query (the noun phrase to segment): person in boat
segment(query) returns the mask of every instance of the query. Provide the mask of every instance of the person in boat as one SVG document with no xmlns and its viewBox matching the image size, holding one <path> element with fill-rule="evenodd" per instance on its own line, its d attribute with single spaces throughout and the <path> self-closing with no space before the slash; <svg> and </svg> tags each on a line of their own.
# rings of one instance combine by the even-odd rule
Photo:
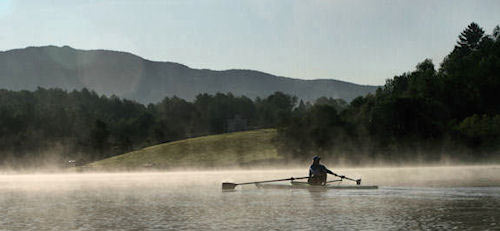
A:
<svg viewBox="0 0 500 231">
<path fill-rule="evenodd" d="M 339 177 L 343 178 L 343 176 L 338 175 L 334 173 L 324 166 L 324 165 L 320 164 L 320 161 L 321 157 L 319 156 L 314 156 L 313 158 L 313 162 L 309 169 L 309 174 L 308 183 L 312 185 L 325 185 L 327 180 L 327 174 L 330 174 Z"/>
</svg>

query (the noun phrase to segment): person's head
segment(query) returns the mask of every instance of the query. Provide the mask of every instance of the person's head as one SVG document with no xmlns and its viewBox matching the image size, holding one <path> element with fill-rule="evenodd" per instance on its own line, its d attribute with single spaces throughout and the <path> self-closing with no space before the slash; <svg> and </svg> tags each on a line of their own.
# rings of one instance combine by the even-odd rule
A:
<svg viewBox="0 0 500 231">
<path fill-rule="evenodd" d="M 316 154 L 313 158 L 313 163 L 318 164 L 320 161 L 321 157 L 317 155 Z"/>
</svg>

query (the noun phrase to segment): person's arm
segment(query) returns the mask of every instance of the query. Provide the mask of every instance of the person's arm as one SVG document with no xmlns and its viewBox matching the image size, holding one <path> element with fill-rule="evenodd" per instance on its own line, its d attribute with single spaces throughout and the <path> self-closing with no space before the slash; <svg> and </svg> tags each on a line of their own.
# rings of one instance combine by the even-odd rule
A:
<svg viewBox="0 0 500 231">
<path fill-rule="evenodd" d="M 325 168 L 327 167 L 323 165 L 321 166 L 323 171 L 321 172 L 327 172 L 325 173 L 331 174 L 336 176 L 338 175 L 334 173 L 327 168 Z"/>
<path fill-rule="evenodd" d="M 344 176 L 339 175 L 333 172 L 325 167 L 324 167 L 327 173 L 328 173 L 335 176 L 339 177 L 344 178 Z"/>
</svg>

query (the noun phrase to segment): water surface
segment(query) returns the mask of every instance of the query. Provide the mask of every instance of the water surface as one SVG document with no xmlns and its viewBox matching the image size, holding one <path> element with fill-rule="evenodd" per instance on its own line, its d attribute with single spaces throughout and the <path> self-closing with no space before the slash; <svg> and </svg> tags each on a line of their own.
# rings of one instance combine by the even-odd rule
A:
<svg viewBox="0 0 500 231">
<path fill-rule="evenodd" d="M 5 174 L 0 176 L 0 230 L 7 230 L 211 230 L 324 230 L 341 229 L 374 230 L 425 229 L 492 230 L 500 228 L 500 166 L 471 166 L 461 167 L 341 169 L 337 171 L 356 178 L 361 177 L 366 185 L 381 185 L 379 190 L 331 190 L 325 191 L 256 189 L 253 185 L 238 187 L 232 192 L 221 192 L 222 181 L 239 182 L 303 176 L 305 170 L 281 171 L 242 171 L 123 173 L 50 174 Z"/>
</svg>

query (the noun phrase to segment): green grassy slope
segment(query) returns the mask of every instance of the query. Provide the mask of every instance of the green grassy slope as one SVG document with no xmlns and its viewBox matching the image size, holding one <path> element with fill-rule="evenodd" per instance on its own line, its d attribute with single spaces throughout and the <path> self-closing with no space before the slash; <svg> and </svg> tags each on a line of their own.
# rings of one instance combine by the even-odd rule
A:
<svg viewBox="0 0 500 231">
<path fill-rule="evenodd" d="M 278 155 L 276 150 L 272 143 L 272 139 L 276 136 L 276 129 L 263 129 L 258 130 L 215 135 L 193 138 L 152 146 L 136 151 L 109 158 L 92 163 L 86 166 L 95 169 L 126 169 L 149 168 L 164 168 L 201 167 L 209 168 L 239 166 L 247 166 L 280 160 L 282 157 Z"/>
</svg>

